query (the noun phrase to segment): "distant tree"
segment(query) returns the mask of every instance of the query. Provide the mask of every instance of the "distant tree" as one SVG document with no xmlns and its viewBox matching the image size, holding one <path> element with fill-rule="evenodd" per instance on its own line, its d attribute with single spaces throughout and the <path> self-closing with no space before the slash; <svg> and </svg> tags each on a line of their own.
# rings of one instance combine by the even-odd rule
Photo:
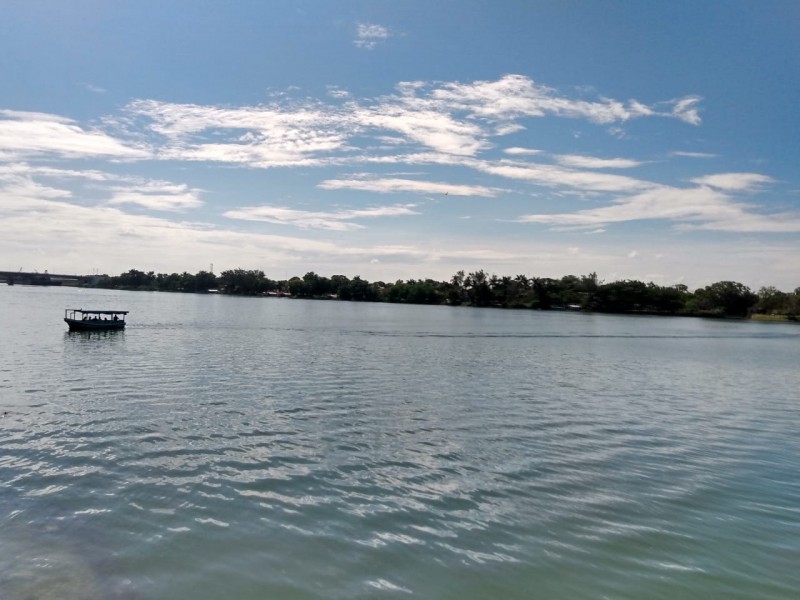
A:
<svg viewBox="0 0 800 600">
<path fill-rule="evenodd" d="M 780 291 L 773 286 L 759 288 L 758 296 L 758 300 L 753 311 L 764 314 L 788 314 L 790 295 Z"/>
<path fill-rule="evenodd" d="M 648 312 L 653 310 L 653 290 L 649 288 L 647 284 L 637 280 L 621 280 L 600 285 L 593 296 L 593 304 L 592 309 L 602 312 L 613 312 L 617 313 L 634 312 Z"/>
<path fill-rule="evenodd" d="M 216 289 L 218 285 L 216 274 L 202 270 L 195 275 L 192 276 L 187 273 L 183 273 L 186 278 L 185 290 L 199 292 L 206 292 L 209 290 Z"/>
<path fill-rule="evenodd" d="M 156 289 L 160 291 L 178 292 L 182 290 L 182 281 L 181 277 L 178 273 L 166 274 L 160 273 L 155 276 Z"/>
<path fill-rule="evenodd" d="M 147 273 L 136 269 L 130 269 L 129 271 L 118 276 L 113 281 L 114 287 L 120 287 L 125 289 L 138 290 L 155 289 L 155 275 L 152 271 Z"/>
<path fill-rule="evenodd" d="M 749 310 L 758 301 L 758 296 L 743 284 L 731 281 L 721 281 L 696 290 L 694 294 L 694 305 L 700 313 L 714 314 L 722 316 L 743 317 L 747 315 Z"/>
<path fill-rule="evenodd" d="M 350 284 L 346 287 L 348 299 L 355 301 L 376 301 L 378 297 L 377 289 L 368 282 L 357 275 L 348 283 Z"/>
<path fill-rule="evenodd" d="M 453 305 L 459 305 L 466 301 L 466 293 L 464 286 L 465 272 L 462 270 L 458 270 L 451 278 L 446 288 L 445 293 L 447 303 Z"/>
<path fill-rule="evenodd" d="M 543 310 L 547 310 L 551 309 L 554 303 L 553 297 L 558 287 L 555 279 L 534 277 L 532 281 L 532 288 L 533 296 L 532 307 Z"/>
<path fill-rule="evenodd" d="M 218 278 L 218 283 L 220 287 L 225 293 L 239 295 L 257 295 L 276 287 L 276 283 L 265 277 L 263 271 L 255 270 L 234 269 L 232 270 L 223 271 Z"/>
<path fill-rule="evenodd" d="M 307 295 L 317 298 L 324 297 L 334 293 L 334 287 L 331 282 L 331 280 L 326 277 L 320 276 L 313 271 L 306 273 L 303 277 L 303 281 L 305 282 Z"/>
<path fill-rule="evenodd" d="M 306 297 L 310 296 L 310 291 L 309 293 L 308 287 L 305 281 L 299 277 L 296 276 L 287 281 L 287 289 L 290 295 L 294 297 Z"/>
<path fill-rule="evenodd" d="M 331 292 L 337 295 L 340 299 L 349 300 L 349 291 L 350 279 L 343 275 L 333 275 L 330 279 L 330 286 Z"/>
<path fill-rule="evenodd" d="M 492 299 L 492 294 L 489 282 L 489 278 L 483 269 L 469 273 L 464 280 L 464 286 L 470 303 L 475 306 L 482 307 L 489 306 Z"/>
</svg>

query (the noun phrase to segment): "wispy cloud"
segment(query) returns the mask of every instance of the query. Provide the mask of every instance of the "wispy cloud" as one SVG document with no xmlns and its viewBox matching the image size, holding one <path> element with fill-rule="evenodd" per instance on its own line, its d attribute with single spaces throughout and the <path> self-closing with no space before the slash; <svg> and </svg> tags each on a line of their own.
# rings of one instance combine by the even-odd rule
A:
<svg viewBox="0 0 800 600">
<path fill-rule="evenodd" d="M 23 185 L 0 181 L 0 218 L 5 232 L 0 240 L 5 259 L 13 264 L 29 264 L 32 251 L 43 261 L 35 267 L 72 272 L 110 265 L 131 265 L 132 256 L 140 266 L 158 265 L 161 270 L 193 270 L 203 268 L 212 260 L 219 268 L 280 264 L 288 267 L 301 261 L 307 266 L 335 269 L 343 261 L 366 261 L 377 256 L 392 261 L 435 261 L 452 254 L 449 250 L 434 251 L 421 247 L 386 244 L 361 246 L 309 237 L 280 236 L 227 230 L 202 223 L 178 222 L 159 217 L 126 213 L 118 207 L 106 205 L 84 206 L 71 202 L 56 190 L 51 193 L 34 184 Z M 398 214 L 415 214 L 410 205 L 341 212 L 332 219 L 347 218 L 356 219 Z M 94 262 L 85 265 L 86 257 L 92 256 Z"/>
<path fill-rule="evenodd" d="M 278 105 L 232 108 L 147 101 L 137 101 L 128 105 L 127 112 L 134 117 L 148 119 L 150 129 L 161 137 L 157 155 L 160 159 L 231 163 L 263 168 L 286 166 L 304 166 L 315 164 L 319 158 L 345 150 L 348 135 L 354 134 L 355 124 L 335 109 L 311 104 L 282 106 Z"/>
<path fill-rule="evenodd" d="M 229 218 L 253 221 L 261 221 L 284 225 L 290 225 L 303 229 L 320 229 L 336 231 L 348 231 L 364 228 L 354 220 L 367 218 L 403 216 L 419 214 L 413 210 L 415 204 L 405 204 L 352 210 L 326 211 L 307 211 L 275 206 L 266 205 L 253 207 L 245 207 L 225 212 L 224 216 Z"/>
<path fill-rule="evenodd" d="M 701 159 L 715 158 L 719 155 L 711 153 L 696 152 L 686 151 L 674 151 L 670 153 L 670 156 L 675 156 L 693 158 L 703 158 Z"/>
<path fill-rule="evenodd" d="M 199 198 L 199 190 L 191 189 L 186 184 L 173 184 L 166 182 L 157 182 L 153 181 L 141 185 L 115 189 L 112 197 L 107 203 L 111 205 L 132 204 L 159 211 L 166 211 L 179 212 L 202 206 L 203 202 Z"/>
<path fill-rule="evenodd" d="M 672 102 L 672 114 L 681 120 L 693 125 L 699 125 L 701 121 L 699 114 L 699 104 L 702 99 L 698 96 L 689 96 Z"/>
<path fill-rule="evenodd" d="M 669 107 L 669 111 L 661 111 L 635 100 L 625 102 L 604 98 L 592 101 L 572 98 L 559 93 L 556 89 L 536 84 L 532 79 L 521 75 L 507 75 L 496 81 L 477 81 L 469 84 L 446 83 L 431 92 L 432 99 L 485 118 L 503 120 L 525 117 L 539 117 L 550 115 L 571 118 L 582 118 L 598 124 L 609 124 L 644 117 L 656 116 L 665 117 L 672 116 L 692 124 L 699 124 L 700 120 L 696 113 L 696 106 L 700 99 L 696 97 L 689 97 L 663 103 Z"/>
<path fill-rule="evenodd" d="M 651 182 L 621 175 L 594 172 L 571 169 L 554 165 L 506 161 L 494 162 L 476 162 L 475 167 L 482 171 L 506 178 L 526 181 L 539 185 L 557 188 L 569 188 L 582 191 L 631 192 L 652 187 L 656 185 Z"/>
<path fill-rule="evenodd" d="M 305 101 L 296 103 L 284 96 L 276 95 L 270 105 L 225 107 L 170 103 L 151 100 L 138 100 L 127 105 L 126 112 L 130 120 L 145 126 L 155 137 L 151 141 L 158 159 L 219 162 L 259 168 L 323 165 L 350 160 L 355 161 L 379 148 L 388 155 L 400 150 L 421 149 L 457 156 L 476 156 L 493 147 L 493 139 L 525 128 L 519 120 L 548 116 L 584 120 L 599 124 L 621 123 L 640 118 L 679 118 L 697 125 L 698 120 L 686 117 L 700 100 L 694 97 L 649 106 L 635 100 L 623 102 L 606 98 L 591 100 L 570 97 L 521 75 L 508 75 L 494 81 L 428 83 L 416 81 L 399 83 L 395 93 L 373 99 L 354 99 L 344 90 L 336 88 L 329 96 L 330 103 Z M 511 155 L 532 155 L 536 150 L 513 147 L 504 151 Z M 623 168 L 622 158 L 607 164 L 603 167 Z M 381 30 L 364 28 L 377 37 Z"/>
<path fill-rule="evenodd" d="M 543 151 L 536 149 L 525 148 L 519 147 L 511 147 L 504 149 L 504 153 L 511 155 L 533 155 L 541 153 Z"/>
<path fill-rule="evenodd" d="M 370 50 L 375 48 L 378 43 L 386 40 L 391 36 L 389 29 L 382 25 L 366 23 L 359 23 L 357 26 L 356 38 L 353 43 L 358 47 Z"/>
<path fill-rule="evenodd" d="M 25 163 L 0 164 L 0 181 L 5 192 L 9 193 L 16 188 L 16 193 L 27 198 L 70 198 L 77 194 L 81 197 L 81 204 L 91 204 L 87 197 L 89 191 L 97 204 L 116 205 L 133 204 L 156 210 L 178 212 L 201 206 L 202 202 L 199 198 L 201 190 L 191 188 L 185 184 L 146 179 L 141 177 L 115 174 L 97 170 L 64 169 L 46 166 L 36 166 Z M 75 189 L 76 193 L 64 188 L 66 186 Z"/>
<path fill-rule="evenodd" d="M 481 186 L 445 183 L 396 178 L 384 178 L 382 179 L 332 179 L 323 181 L 317 186 L 322 189 L 350 189 L 383 193 L 393 193 L 406 192 L 422 194 L 493 197 L 501 190 Z"/>
<path fill-rule="evenodd" d="M 708 186 L 722 190 L 729 191 L 752 191 L 757 189 L 766 184 L 774 183 L 774 179 L 765 175 L 754 173 L 723 173 L 694 178 L 691 181 L 696 184 L 704 186 Z"/>
<path fill-rule="evenodd" d="M 800 232 L 800 213 L 764 214 L 756 212 L 758 207 L 738 202 L 723 190 L 704 186 L 692 188 L 679 188 L 667 186 L 657 186 L 633 195 L 619 197 L 610 205 L 567 213 L 541 214 L 530 214 L 519 217 L 518 222 L 537 223 L 559 226 L 593 227 L 614 223 L 649 220 L 665 220 L 675 222 L 678 229 L 699 229 L 723 231 L 775 233 L 780 232 Z"/>
<path fill-rule="evenodd" d="M 90 92 L 97 94 L 103 94 L 108 91 L 104 88 L 99 86 L 91 83 L 84 82 L 80 84 L 84 89 Z"/>
<path fill-rule="evenodd" d="M 71 158 L 93 158 L 102 157 L 112 159 L 139 159 L 148 158 L 150 154 L 145 148 L 129 145 L 99 130 L 85 130 L 70 119 L 48 114 L 0 110 L 0 157 L 9 160 L 18 160 L 37 155 L 50 155 Z"/>
<path fill-rule="evenodd" d="M 470 156 L 490 147 L 486 132 L 479 123 L 459 118 L 440 107 L 430 105 L 426 102 L 407 98 L 385 98 L 377 105 L 355 109 L 354 119 L 360 126 L 377 131 L 388 131 L 401 134 L 407 142 L 420 144 L 436 151 L 450 154 Z"/>
<path fill-rule="evenodd" d="M 579 155 L 557 155 L 555 160 L 559 163 L 566 166 L 579 168 L 600 169 L 608 168 L 619 169 L 624 169 L 637 167 L 644 163 L 640 161 L 624 158 L 603 158 Z"/>
</svg>

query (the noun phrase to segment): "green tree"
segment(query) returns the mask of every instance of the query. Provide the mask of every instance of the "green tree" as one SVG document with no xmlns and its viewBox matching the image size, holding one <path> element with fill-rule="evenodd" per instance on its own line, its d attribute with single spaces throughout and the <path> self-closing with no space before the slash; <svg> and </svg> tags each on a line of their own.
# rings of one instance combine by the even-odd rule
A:
<svg viewBox="0 0 800 600">
<path fill-rule="evenodd" d="M 489 282 L 489 278 L 483 269 L 469 273 L 464 280 L 464 286 L 470 303 L 475 306 L 482 307 L 489 306 L 492 300 L 492 294 Z"/>
<path fill-rule="evenodd" d="M 782 292 L 773 286 L 759 288 L 758 296 L 758 300 L 753 311 L 764 314 L 788 314 L 790 299 L 790 295 Z"/>
<path fill-rule="evenodd" d="M 740 283 L 731 281 L 721 281 L 696 290 L 694 296 L 694 304 L 698 311 L 704 314 L 737 317 L 743 317 L 747 315 L 750 308 L 757 302 L 758 298 L 748 287 Z"/>
<path fill-rule="evenodd" d="M 224 271 L 220 274 L 218 281 L 220 288 L 226 293 L 240 295 L 257 295 L 276 287 L 276 283 L 266 278 L 263 271 L 256 270 L 235 269 Z"/>
</svg>

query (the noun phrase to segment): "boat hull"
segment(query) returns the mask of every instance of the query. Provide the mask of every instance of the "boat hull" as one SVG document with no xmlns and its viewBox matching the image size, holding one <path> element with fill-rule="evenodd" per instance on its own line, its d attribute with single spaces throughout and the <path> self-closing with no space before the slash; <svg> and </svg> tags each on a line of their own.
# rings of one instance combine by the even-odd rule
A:
<svg viewBox="0 0 800 600">
<path fill-rule="evenodd" d="M 117 321 L 109 320 L 105 321 L 89 320 L 78 320 L 65 318 L 64 320 L 68 325 L 70 331 L 90 331 L 113 330 L 120 330 L 125 328 L 125 321 Z"/>
</svg>

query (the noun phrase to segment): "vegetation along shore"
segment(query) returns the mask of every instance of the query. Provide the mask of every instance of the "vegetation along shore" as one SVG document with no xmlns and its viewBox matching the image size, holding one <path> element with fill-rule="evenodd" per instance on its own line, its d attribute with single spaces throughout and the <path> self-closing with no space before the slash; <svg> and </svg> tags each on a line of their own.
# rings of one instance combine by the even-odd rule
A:
<svg viewBox="0 0 800 600">
<path fill-rule="evenodd" d="M 557 279 L 522 275 L 497 277 L 482 270 L 468 273 L 460 270 L 447 281 L 408 279 L 389 283 L 381 281 L 371 282 L 356 276 L 351 279 L 343 275 L 327 277 L 311 272 L 284 280 L 271 280 L 260 270 L 232 269 L 216 274 L 207 271 L 164 274 L 132 269 L 117 276 L 102 275 L 91 278 L 86 285 L 115 289 L 264 296 L 438 305 L 452 305 L 549 310 L 577 310 L 612 313 L 679 315 L 797 321 L 800 317 L 800 286 L 790 293 L 764 286 L 756 293 L 739 282 L 722 281 L 691 291 L 683 284 L 665 286 L 634 280 L 601 282 L 595 273 L 581 276 L 567 275 Z"/>
</svg>

